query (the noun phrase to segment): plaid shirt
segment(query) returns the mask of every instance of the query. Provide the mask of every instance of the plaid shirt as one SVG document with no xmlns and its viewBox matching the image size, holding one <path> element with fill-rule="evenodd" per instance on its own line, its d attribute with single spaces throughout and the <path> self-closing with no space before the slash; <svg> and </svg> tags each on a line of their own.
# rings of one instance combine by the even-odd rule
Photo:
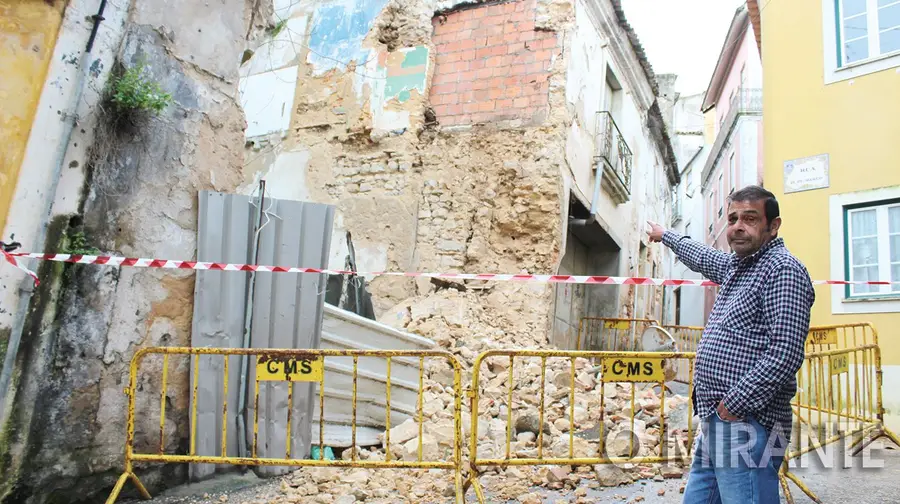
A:
<svg viewBox="0 0 900 504">
<path fill-rule="evenodd" d="M 671 249 L 685 265 L 721 286 L 697 349 L 694 376 L 694 407 L 700 418 L 707 418 L 715 413 L 718 403 L 722 400 L 728 412 L 739 417 L 750 415 L 771 432 L 777 423 L 782 428 L 785 436 L 789 436 L 792 417 L 790 402 L 796 391 L 796 374 L 803 363 L 805 343 L 810 323 L 810 311 L 815 299 L 812 283 L 804 265 L 789 253 L 780 237 L 770 241 L 754 254 L 744 258 L 722 252 L 667 230 L 663 236 L 663 243 Z"/>
</svg>

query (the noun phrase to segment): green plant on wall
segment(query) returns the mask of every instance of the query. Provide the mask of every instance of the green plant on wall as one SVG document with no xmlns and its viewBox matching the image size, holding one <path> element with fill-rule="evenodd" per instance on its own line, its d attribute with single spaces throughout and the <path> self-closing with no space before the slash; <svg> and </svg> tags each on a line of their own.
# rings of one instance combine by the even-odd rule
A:
<svg viewBox="0 0 900 504">
<path fill-rule="evenodd" d="M 117 77 L 111 81 L 111 101 L 120 112 L 146 112 L 157 114 L 164 110 L 172 101 L 171 95 L 162 91 L 158 83 L 144 74 L 145 66 L 142 62 L 134 66 L 126 69 Z"/>
<path fill-rule="evenodd" d="M 267 30 L 269 35 L 274 38 L 286 28 L 287 24 L 287 19 L 282 19 L 273 26 Z"/>
<path fill-rule="evenodd" d="M 75 255 L 98 255 L 99 251 L 98 249 L 89 245 L 88 240 L 84 232 L 80 231 L 68 235 L 68 242 L 64 248 L 63 253 Z"/>
</svg>

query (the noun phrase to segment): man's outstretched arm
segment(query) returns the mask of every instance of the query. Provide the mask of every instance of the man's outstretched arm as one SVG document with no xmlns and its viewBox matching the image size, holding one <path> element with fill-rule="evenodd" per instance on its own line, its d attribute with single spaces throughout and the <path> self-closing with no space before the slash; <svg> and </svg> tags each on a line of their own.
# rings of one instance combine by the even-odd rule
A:
<svg viewBox="0 0 900 504">
<path fill-rule="evenodd" d="M 673 251 L 679 259 L 690 269 L 701 274 L 713 282 L 720 284 L 724 283 L 731 264 L 731 255 L 720 251 L 672 231 L 666 230 L 656 223 L 648 222 L 651 228 L 648 234 L 651 241 L 656 242 L 661 242 Z"/>
</svg>

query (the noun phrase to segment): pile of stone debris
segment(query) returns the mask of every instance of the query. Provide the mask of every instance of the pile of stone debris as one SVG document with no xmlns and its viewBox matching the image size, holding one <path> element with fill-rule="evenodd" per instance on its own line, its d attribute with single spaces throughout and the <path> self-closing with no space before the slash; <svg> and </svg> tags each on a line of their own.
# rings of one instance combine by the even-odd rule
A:
<svg viewBox="0 0 900 504">
<path fill-rule="evenodd" d="M 597 457 L 603 443 L 607 457 L 633 458 L 659 455 L 664 444 L 669 454 L 685 454 L 688 441 L 687 397 L 660 390 L 652 384 L 602 383 L 600 367 L 585 359 L 547 358 L 541 402 L 541 358 L 515 358 L 511 370 L 508 356 L 493 356 L 481 366 L 478 412 L 474 427 L 477 431 L 478 459 L 539 458 Z M 454 492 L 453 474 L 445 470 L 389 470 L 310 468 L 289 474 L 282 483 L 283 499 L 273 502 L 449 502 Z M 495 501 L 541 502 L 536 487 L 574 492 L 576 498 L 585 496 L 585 488 L 625 484 L 644 479 L 680 478 L 684 472 L 680 462 L 662 465 L 620 463 L 589 466 L 551 466 L 479 467 L 481 484 Z M 359 449 L 356 455 L 363 460 L 385 460 L 387 453 L 386 439 L 390 438 L 390 459 L 413 461 L 421 459 L 427 461 L 452 461 L 454 438 L 454 398 L 452 370 L 446 363 L 436 360 L 427 363 L 423 399 L 421 435 L 416 417 L 393 427 L 381 446 Z M 454 293 L 409 305 L 401 325 L 407 330 L 428 326 L 428 337 L 439 336 L 438 343 L 455 353 L 464 367 L 463 384 L 470 384 L 472 364 L 478 351 L 511 347 L 509 340 L 524 341 L 492 327 L 479 317 L 480 301 L 465 293 Z M 473 423 L 469 399 L 462 400 L 463 462 L 469 459 Z M 526 348 L 547 348 L 547 341 L 530 341 Z M 339 456 L 348 461 L 353 454 L 348 448 Z M 509 401 L 510 373 L 513 385 L 511 411 Z M 540 408 L 544 409 L 542 428 Z"/>
</svg>

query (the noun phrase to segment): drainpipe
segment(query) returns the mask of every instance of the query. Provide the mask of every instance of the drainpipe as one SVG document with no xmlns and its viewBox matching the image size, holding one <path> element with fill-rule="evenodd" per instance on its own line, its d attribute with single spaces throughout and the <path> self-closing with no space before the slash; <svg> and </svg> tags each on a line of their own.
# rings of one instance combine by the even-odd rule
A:
<svg viewBox="0 0 900 504">
<path fill-rule="evenodd" d="M 241 364 L 237 426 L 239 442 L 239 454 L 242 458 L 246 456 L 247 447 L 246 430 L 246 402 L 248 382 L 248 355 L 241 355 Z M 250 348 L 254 296 L 255 288 L 256 272 L 251 270 L 248 286 L 247 295 L 245 299 L 245 317 L 242 346 L 243 349 Z M 265 180 L 261 180 L 259 186 L 260 196 L 257 211 L 257 221 L 251 252 L 252 264 L 258 264 L 259 246 L 263 217 L 265 213 L 264 207 L 265 201 Z"/>
<path fill-rule="evenodd" d="M 80 72 L 68 111 L 65 117 L 65 127 L 62 138 L 55 151 L 53 170 L 41 215 L 41 223 L 33 246 L 43 246 L 46 236 L 53 204 L 56 194 L 66 154 L 75 127 L 77 107 L 82 98 L 84 87 L 90 68 L 90 59 L 100 23 L 105 19 L 103 15 L 108 0 L 101 0 L 97 14 L 92 16 L 93 24 L 90 35 L 80 62 Z M 20 285 L 16 316 L 13 325 L 7 350 L 0 374 L 0 423 L 4 417 L 4 407 L 14 365 L 27 316 L 27 311 L 34 289 L 32 280 L 28 277 Z"/>
</svg>

